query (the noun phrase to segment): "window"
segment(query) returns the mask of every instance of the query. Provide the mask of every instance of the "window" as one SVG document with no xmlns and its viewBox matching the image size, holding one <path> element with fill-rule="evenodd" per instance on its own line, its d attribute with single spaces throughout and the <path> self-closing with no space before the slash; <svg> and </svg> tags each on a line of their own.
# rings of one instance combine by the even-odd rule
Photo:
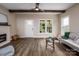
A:
<svg viewBox="0 0 79 59">
<path fill-rule="evenodd" d="M 45 31 L 45 20 L 40 20 L 40 33 L 44 33 Z"/>
<path fill-rule="evenodd" d="M 61 19 L 61 34 L 64 35 L 64 32 L 69 32 L 70 31 L 69 24 L 69 16 L 67 16 Z"/>
<path fill-rule="evenodd" d="M 52 33 L 52 24 L 51 20 L 47 20 L 47 31 L 48 33 Z"/>
<path fill-rule="evenodd" d="M 62 19 L 62 26 L 68 26 L 69 24 L 69 17 L 66 17 Z"/>
<path fill-rule="evenodd" d="M 52 33 L 52 21 L 50 20 L 40 20 L 40 33 Z"/>
</svg>

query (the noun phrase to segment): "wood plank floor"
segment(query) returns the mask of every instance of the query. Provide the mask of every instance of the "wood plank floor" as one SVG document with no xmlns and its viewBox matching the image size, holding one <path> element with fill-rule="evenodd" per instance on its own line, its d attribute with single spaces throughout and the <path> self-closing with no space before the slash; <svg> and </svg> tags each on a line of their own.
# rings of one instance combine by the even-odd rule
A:
<svg viewBox="0 0 79 59">
<path fill-rule="evenodd" d="M 15 49 L 15 56 L 73 56 L 71 55 L 75 56 L 75 53 L 70 52 L 72 53 L 70 53 L 66 51 L 62 48 L 62 44 L 61 46 L 57 40 L 55 43 L 55 51 L 53 51 L 52 47 L 48 46 L 47 50 L 46 47 L 46 43 L 45 39 L 19 39 L 15 41 L 12 41 L 12 43 Z"/>
</svg>

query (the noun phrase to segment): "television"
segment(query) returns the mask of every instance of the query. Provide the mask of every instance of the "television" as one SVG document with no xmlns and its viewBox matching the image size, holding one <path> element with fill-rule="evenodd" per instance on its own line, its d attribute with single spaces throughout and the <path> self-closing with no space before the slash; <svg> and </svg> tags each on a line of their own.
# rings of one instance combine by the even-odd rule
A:
<svg viewBox="0 0 79 59">
<path fill-rule="evenodd" d="M 4 14 L 0 14 L 0 26 L 4 25 L 8 25 L 8 17 Z"/>
</svg>

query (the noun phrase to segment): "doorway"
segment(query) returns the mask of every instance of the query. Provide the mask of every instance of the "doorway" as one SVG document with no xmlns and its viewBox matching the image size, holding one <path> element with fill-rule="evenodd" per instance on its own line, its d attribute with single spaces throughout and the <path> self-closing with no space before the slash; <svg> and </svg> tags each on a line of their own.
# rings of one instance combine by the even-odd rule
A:
<svg viewBox="0 0 79 59">
<path fill-rule="evenodd" d="M 25 23 L 26 21 L 25 26 L 25 33 L 26 31 L 25 35 L 26 33 L 26 37 L 33 37 L 33 30 L 34 24 L 33 20 L 26 20 Z"/>
</svg>

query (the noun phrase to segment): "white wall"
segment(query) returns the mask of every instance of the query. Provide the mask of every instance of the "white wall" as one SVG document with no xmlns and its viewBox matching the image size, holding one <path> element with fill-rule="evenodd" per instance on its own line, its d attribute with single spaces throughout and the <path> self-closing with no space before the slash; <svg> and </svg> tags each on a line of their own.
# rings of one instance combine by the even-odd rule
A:
<svg viewBox="0 0 79 59">
<path fill-rule="evenodd" d="M 52 26 L 53 24 L 52 29 L 53 27 L 52 31 L 53 31 L 51 35 L 54 36 L 57 34 L 58 30 L 58 16 L 55 14 L 41 14 L 37 13 L 39 14 L 34 13 L 36 14 L 32 13 L 27 13 L 29 14 L 25 13 L 27 14 L 17 14 L 17 20 L 16 18 L 17 22 L 17 32 L 20 37 L 23 37 L 24 35 L 24 31 L 25 33 L 24 28 L 23 21 L 26 20 L 34 20 L 34 35 L 32 36 L 37 37 L 42 37 L 46 36 L 45 37 L 50 35 L 48 33 L 42 34 L 39 33 L 39 20 L 42 19 L 52 19 L 52 23 L 53 21 Z"/>
<path fill-rule="evenodd" d="M 11 36 L 18 34 L 16 32 L 16 26 L 17 28 L 16 23 L 16 14 L 14 13 L 10 13 L 9 16 L 10 17 L 9 22 L 10 26 L 11 24 L 10 28 Z"/>
<path fill-rule="evenodd" d="M 79 4 L 77 4 L 75 5 L 66 11 L 66 13 L 62 14 L 61 17 L 65 17 L 65 16 L 69 15 L 70 28 L 70 31 L 73 32 L 77 32 L 78 34 L 79 30 Z"/>
</svg>

